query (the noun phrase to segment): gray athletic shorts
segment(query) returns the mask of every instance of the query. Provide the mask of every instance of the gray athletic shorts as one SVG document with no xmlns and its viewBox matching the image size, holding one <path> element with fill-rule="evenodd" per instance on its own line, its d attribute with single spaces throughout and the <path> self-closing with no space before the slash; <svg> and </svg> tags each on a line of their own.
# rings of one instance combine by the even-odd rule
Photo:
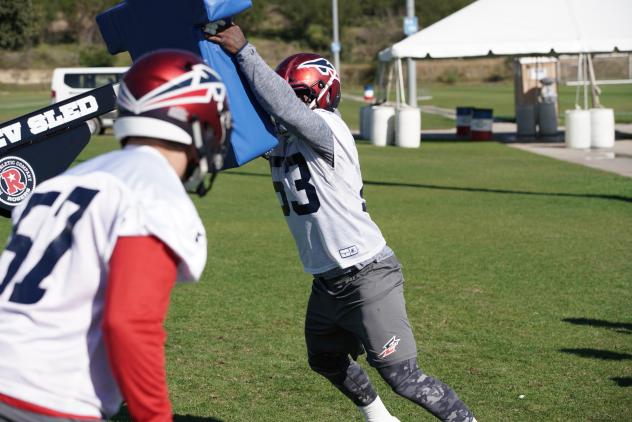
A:
<svg viewBox="0 0 632 422">
<path fill-rule="evenodd" d="M 42 415 L 17 408 L 4 403 L 0 402 L 0 422 L 99 422 L 95 419 L 76 419 L 61 417 L 53 417 Z"/>
<path fill-rule="evenodd" d="M 314 279 L 306 313 L 305 332 L 307 349 L 309 356 L 324 355 L 348 354 L 355 358 L 366 350 L 368 363 L 377 368 L 388 366 L 417 356 L 416 346 L 411 327 L 406 314 L 403 286 L 404 281 L 400 265 L 397 259 L 394 255 L 379 262 L 374 262 L 365 267 L 357 273 L 330 280 Z"/>
</svg>

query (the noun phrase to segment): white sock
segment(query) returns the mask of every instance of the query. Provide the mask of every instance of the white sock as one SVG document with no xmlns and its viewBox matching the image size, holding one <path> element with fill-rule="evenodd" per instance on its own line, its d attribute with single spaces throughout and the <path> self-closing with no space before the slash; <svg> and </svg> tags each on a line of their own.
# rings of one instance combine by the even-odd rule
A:
<svg viewBox="0 0 632 422">
<path fill-rule="evenodd" d="M 365 418 L 366 422 L 392 422 L 396 420 L 385 407 L 379 396 L 377 396 L 375 400 L 369 405 L 358 408 Z"/>
</svg>

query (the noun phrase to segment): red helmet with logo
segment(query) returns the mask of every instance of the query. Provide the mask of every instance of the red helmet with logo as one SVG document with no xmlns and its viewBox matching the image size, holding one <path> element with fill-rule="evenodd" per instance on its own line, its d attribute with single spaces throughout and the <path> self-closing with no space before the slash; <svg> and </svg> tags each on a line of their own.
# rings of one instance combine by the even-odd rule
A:
<svg viewBox="0 0 632 422">
<path fill-rule="evenodd" d="M 197 153 L 189 164 L 185 184 L 189 190 L 193 190 L 202 195 L 210 188 L 203 184 L 207 173 L 216 174 L 223 165 L 223 159 L 230 134 L 231 117 L 228 109 L 226 89 L 218 74 L 207 65 L 195 54 L 180 50 L 159 50 L 145 55 L 135 62 L 125 75 L 119 87 L 118 100 L 119 116 L 114 125 L 114 134 L 121 142 L 130 137 L 143 137 L 154 138 L 185 145 L 192 145 Z"/>
<path fill-rule="evenodd" d="M 331 63 L 320 55 L 311 53 L 300 53 L 291 56 L 282 61 L 277 67 L 276 72 L 289 83 L 299 98 L 303 99 L 312 109 L 319 108 L 331 111 L 338 107 L 341 94 L 341 86 L 339 77 L 337 71 Z"/>
</svg>

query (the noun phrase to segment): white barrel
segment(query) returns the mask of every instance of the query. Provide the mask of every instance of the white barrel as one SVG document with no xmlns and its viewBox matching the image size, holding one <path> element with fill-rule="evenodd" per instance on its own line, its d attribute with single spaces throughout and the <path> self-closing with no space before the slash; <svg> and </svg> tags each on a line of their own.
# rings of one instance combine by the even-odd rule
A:
<svg viewBox="0 0 632 422">
<path fill-rule="evenodd" d="M 517 134 L 520 137 L 534 137 L 536 133 L 536 118 L 535 107 L 532 105 L 521 105 L 516 108 L 516 112 Z"/>
<path fill-rule="evenodd" d="M 558 129 L 557 112 L 555 103 L 544 102 L 537 105 L 538 112 L 539 134 L 544 137 L 557 135 Z"/>
<path fill-rule="evenodd" d="M 565 143 L 567 148 L 588 149 L 591 145 L 591 126 L 590 111 L 577 109 L 575 110 L 567 110 L 565 114 Z"/>
<path fill-rule="evenodd" d="M 360 128 L 359 126 L 360 134 L 360 138 L 365 140 L 371 139 L 371 126 L 372 110 L 372 106 L 368 105 L 360 108 Z"/>
<path fill-rule="evenodd" d="M 595 148 L 613 148 L 615 141 L 615 122 L 613 109 L 608 108 L 590 109 L 591 133 L 591 146 Z"/>
<path fill-rule="evenodd" d="M 421 128 L 421 114 L 419 108 L 415 107 L 403 106 L 397 110 L 396 117 L 395 144 L 397 146 L 407 148 L 420 148 Z"/>
<path fill-rule="evenodd" d="M 371 116 L 371 126 L 370 135 L 372 144 L 378 146 L 385 146 L 393 143 L 394 133 L 395 107 L 390 106 L 381 105 L 379 106 L 373 106 Z"/>
</svg>

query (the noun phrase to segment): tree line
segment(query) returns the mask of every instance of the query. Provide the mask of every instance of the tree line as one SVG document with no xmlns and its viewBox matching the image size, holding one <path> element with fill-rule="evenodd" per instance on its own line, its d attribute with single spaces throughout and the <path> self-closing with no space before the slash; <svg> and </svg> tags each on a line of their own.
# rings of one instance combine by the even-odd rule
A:
<svg viewBox="0 0 632 422">
<path fill-rule="evenodd" d="M 102 43 L 95 19 L 96 14 L 118 3 L 118 0 L 1 0 L 0 5 L 0 49 L 18 51 L 38 44 L 77 43 L 82 46 Z M 290 41 L 299 41 L 307 47 L 316 50 L 326 50 L 331 42 L 332 22 L 331 0 L 253 0 L 253 7 L 234 19 L 246 29 L 248 35 Z M 389 43 L 402 38 L 402 18 L 405 13 L 406 0 L 339 0 L 339 19 L 343 49 L 361 57 L 375 52 Z M 425 27 L 469 4 L 475 0 L 416 0 L 416 14 L 419 18 L 420 28 Z"/>
</svg>

